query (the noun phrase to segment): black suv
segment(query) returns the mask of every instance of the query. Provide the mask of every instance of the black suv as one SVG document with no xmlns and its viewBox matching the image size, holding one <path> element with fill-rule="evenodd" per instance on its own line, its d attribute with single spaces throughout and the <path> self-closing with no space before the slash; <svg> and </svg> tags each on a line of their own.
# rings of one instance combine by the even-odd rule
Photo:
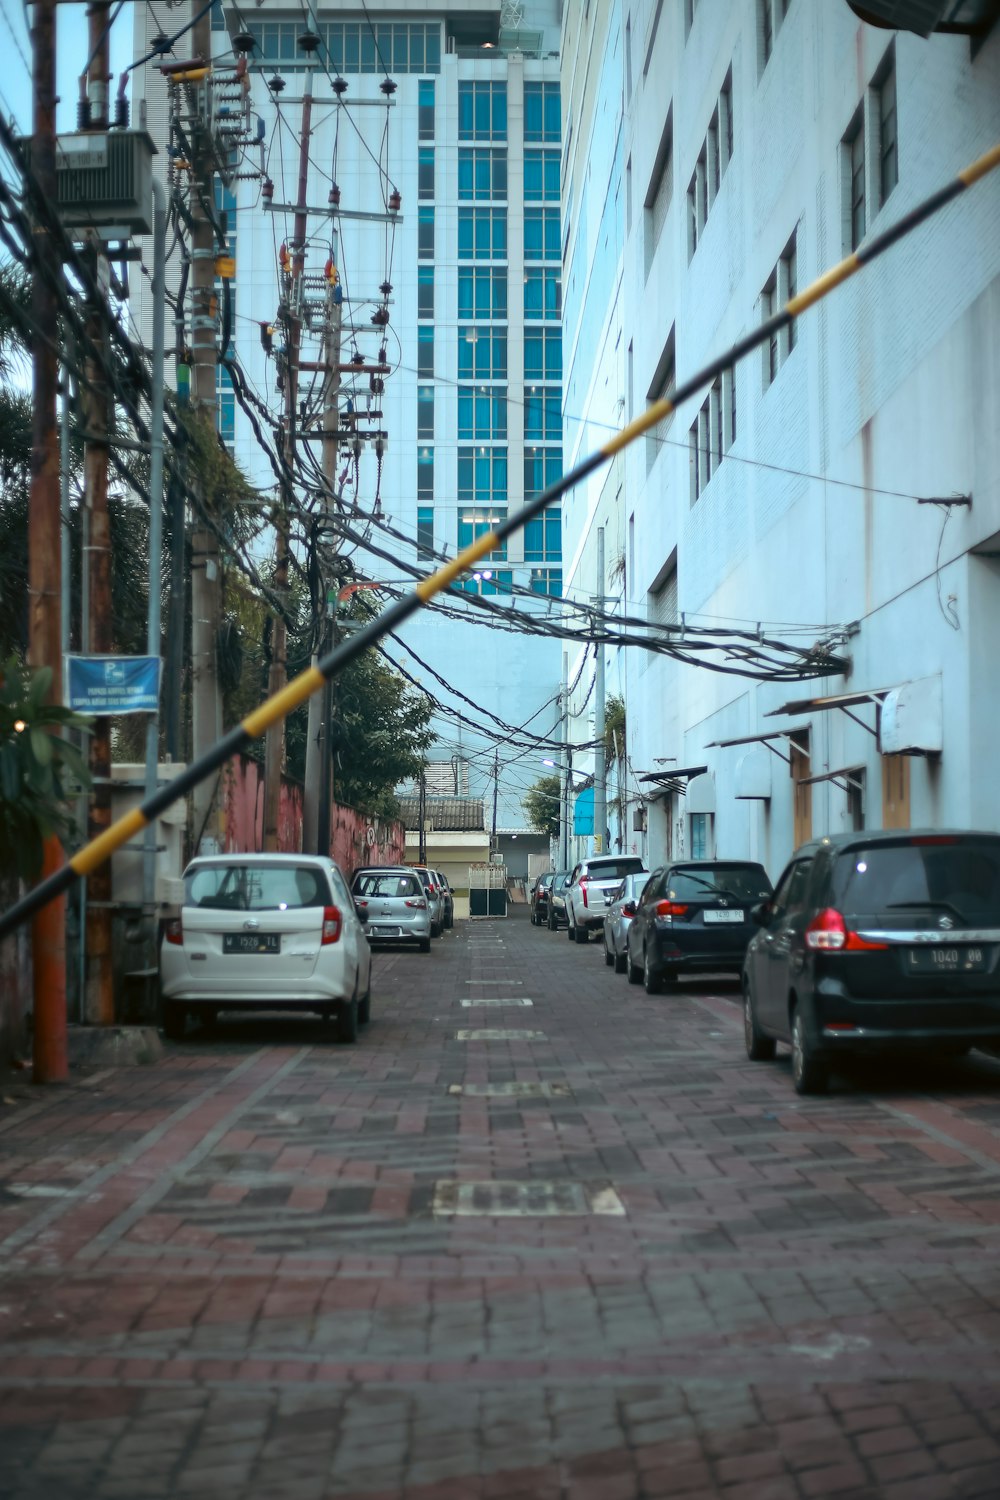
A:
<svg viewBox="0 0 1000 1500">
<path fill-rule="evenodd" d="M 648 993 L 658 993 L 664 981 L 674 982 L 682 971 L 740 974 L 748 943 L 756 930 L 749 911 L 770 896 L 773 889 L 762 865 L 750 861 L 682 861 L 656 870 L 643 887 L 626 938 L 627 974 L 631 983 L 643 982 Z"/>
<path fill-rule="evenodd" d="M 748 948 L 743 975 L 745 1041 L 751 1060 L 772 1059 L 777 1041 L 791 1043 L 793 1083 L 800 1094 L 822 1091 L 838 1054 L 929 1047 L 957 1056 L 977 1045 L 1000 1043 L 1000 835 L 967 831 L 918 830 L 843 834 L 811 842 L 796 852 L 771 898 L 752 914 L 760 929 Z"/>
<path fill-rule="evenodd" d="M 530 919 L 532 925 L 546 925 L 548 916 L 550 890 L 554 877 L 554 872 L 550 871 L 537 877 L 532 888 L 530 898 Z"/>
</svg>

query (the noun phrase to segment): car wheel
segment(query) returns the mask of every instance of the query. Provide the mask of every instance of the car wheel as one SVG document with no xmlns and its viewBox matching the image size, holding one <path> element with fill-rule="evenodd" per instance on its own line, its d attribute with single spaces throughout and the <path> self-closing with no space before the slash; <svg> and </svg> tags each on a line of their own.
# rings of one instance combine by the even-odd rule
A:
<svg viewBox="0 0 1000 1500">
<path fill-rule="evenodd" d="M 431 950 L 431 938 L 430 937 L 419 940 L 419 948 L 422 953 L 429 953 Z"/>
<path fill-rule="evenodd" d="M 344 1044 L 350 1044 L 356 1042 L 358 1034 L 359 1014 L 359 1006 L 356 994 L 349 1002 L 342 1002 L 338 1011 L 337 1026 L 337 1040 Z"/>
<path fill-rule="evenodd" d="M 825 1061 L 816 1055 L 807 1038 L 801 1014 L 796 1008 L 792 1022 L 792 1078 L 796 1092 L 801 1095 L 818 1094 L 825 1091 L 828 1083 L 828 1067 Z"/>
<path fill-rule="evenodd" d="M 605 935 L 604 942 L 604 957 L 606 966 L 611 967 L 615 964 L 615 959 L 614 954 L 609 951 L 607 944 L 607 940 Z"/>
<path fill-rule="evenodd" d="M 745 1046 L 748 1058 L 753 1061 L 770 1061 L 775 1057 L 776 1043 L 774 1039 L 767 1036 L 758 1029 L 749 979 L 744 976 L 743 985 L 743 1006 Z"/>
<path fill-rule="evenodd" d="M 620 974 L 625 973 L 628 966 L 627 954 L 623 952 L 621 953 L 616 952 L 613 959 L 615 973 Z"/>
<path fill-rule="evenodd" d="M 651 963 L 648 946 L 644 953 L 644 958 L 642 975 L 644 988 L 647 994 L 651 995 L 660 993 L 662 986 L 662 981 L 659 973 L 654 970 Z"/>
<path fill-rule="evenodd" d="M 638 985 L 642 982 L 643 976 L 643 970 L 641 966 L 633 963 L 630 951 L 627 947 L 625 957 L 627 977 L 630 984 Z"/>
<path fill-rule="evenodd" d="M 167 1001 L 163 1003 L 162 1024 L 162 1029 L 165 1036 L 171 1040 L 182 1040 L 186 1031 L 187 1012 L 185 1007 L 175 1002 Z"/>
</svg>

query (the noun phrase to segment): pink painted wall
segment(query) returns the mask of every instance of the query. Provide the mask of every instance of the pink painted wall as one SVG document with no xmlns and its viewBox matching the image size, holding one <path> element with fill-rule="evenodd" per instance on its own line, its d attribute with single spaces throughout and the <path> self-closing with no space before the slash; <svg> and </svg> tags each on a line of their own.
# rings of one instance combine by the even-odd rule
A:
<svg viewBox="0 0 1000 1500">
<path fill-rule="evenodd" d="M 233 758 L 223 769 L 220 791 L 224 815 L 223 828 L 224 849 L 228 852 L 249 852 L 261 849 L 263 840 L 264 783 L 262 769 L 252 760 L 239 755 Z M 363 863 L 402 863 L 405 856 L 405 832 L 402 823 L 369 818 L 355 809 L 334 803 L 331 818 L 331 855 L 346 874 Z M 283 778 L 279 814 L 279 850 L 295 853 L 301 849 L 303 816 L 303 790 L 300 784 Z"/>
</svg>

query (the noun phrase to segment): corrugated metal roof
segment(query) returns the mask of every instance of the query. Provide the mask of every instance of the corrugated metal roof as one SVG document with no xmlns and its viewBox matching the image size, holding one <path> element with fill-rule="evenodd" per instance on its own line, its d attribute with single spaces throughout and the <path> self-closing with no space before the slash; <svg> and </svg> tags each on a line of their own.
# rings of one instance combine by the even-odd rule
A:
<svg viewBox="0 0 1000 1500">
<path fill-rule="evenodd" d="M 428 796 L 425 800 L 425 830 L 430 831 L 485 831 L 483 798 Z M 404 796 L 399 798 L 401 819 L 407 829 L 417 829 L 419 825 L 419 796 Z"/>
</svg>

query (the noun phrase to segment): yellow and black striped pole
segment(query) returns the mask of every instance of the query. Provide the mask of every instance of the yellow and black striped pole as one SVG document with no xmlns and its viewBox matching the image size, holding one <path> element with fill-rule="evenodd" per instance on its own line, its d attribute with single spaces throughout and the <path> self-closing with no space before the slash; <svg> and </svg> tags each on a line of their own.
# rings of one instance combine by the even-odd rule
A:
<svg viewBox="0 0 1000 1500">
<path fill-rule="evenodd" d="M 478 539 L 377 617 L 276 693 L 176 777 L 76 853 L 58 872 L 46 878 L 0 917 L 0 938 L 78 880 L 84 878 L 176 801 L 312 695 L 350 663 L 450 585 L 529 521 L 708 385 L 722 372 L 747 355 L 963 192 L 1000 165 L 1000 143 L 862 247 L 820 275 L 773 316 L 747 334 L 613 436 L 606 443 L 496 527 Z"/>
</svg>

